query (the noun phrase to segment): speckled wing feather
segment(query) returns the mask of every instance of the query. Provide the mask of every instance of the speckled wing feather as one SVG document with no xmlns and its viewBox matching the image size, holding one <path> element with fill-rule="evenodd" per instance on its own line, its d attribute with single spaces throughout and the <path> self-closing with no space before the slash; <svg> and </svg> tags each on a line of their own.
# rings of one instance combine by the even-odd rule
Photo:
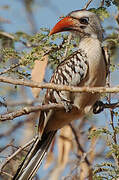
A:
<svg viewBox="0 0 119 180">
<path fill-rule="evenodd" d="M 85 78 L 88 70 L 87 56 L 86 55 L 83 51 L 79 50 L 74 53 L 74 54 L 70 56 L 59 65 L 53 75 L 50 82 L 56 84 L 64 85 L 75 86 L 80 86 L 80 82 Z M 65 91 L 60 91 L 60 92 L 55 90 L 49 89 L 48 88 L 45 99 L 45 103 L 54 102 L 58 103 L 62 101 L 62 100 L 66 100 L 70 101 L 70 99 L 66 99 L 65 95 L 64 97 L 62 96 L 64 92 Z M 68 94 L 70 94 L 69 92 Z"/>
<path fill-rule="evenodd" d="M 80 86 L 80 84 L 85 78 L 87 74 L 88 70 L 87 55 L 81 50 L 75 51 L 72 55 L 67 58 L 62 62 L 59 65 L 55 71 L 52 77 L 50 82 L 56 84 L 74 86 Z M 71 94 L 70 92 L 62 91 L 58 91 L 50 89 L 48 89 L 45 97 L 44 104 L 57 103 L 63 103 L 64 105 L 64 101 L 67 103 L 71 104 L 73 103 L 71 99 Z M 49 110 L 51 111 L 41 112 L 41 113 L 39 121 L 39 131 L 42 135 L 42 133 L 47 123 L 48 119 L 48 113 L 53 113 L 53 110 Z"/>
</svg>

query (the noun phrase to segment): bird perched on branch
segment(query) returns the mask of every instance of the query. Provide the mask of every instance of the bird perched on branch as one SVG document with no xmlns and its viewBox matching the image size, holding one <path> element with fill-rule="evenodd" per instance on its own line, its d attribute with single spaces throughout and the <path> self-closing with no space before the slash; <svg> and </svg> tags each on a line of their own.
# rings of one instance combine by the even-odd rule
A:
<svg viewBox="0 0 119 180">
<path fill-rule="evenodd" d="M 83 87 L 82 86 L 94 87 L 105 86 L 106 80 L 106 64 L 105 55 L 104 51 L 102 47 L 103 33 L 100 21 L 96 14 L 86 10 L 78 10 L 70 13 L 59 21 L 50 32 L 50 35 L 61 32 L 65 31 L 69 31 L 73 33 L 76 37 L 80 36 L 80 41 L 79 45 L 78 50 L 59 64 L 52 77 L 50 81 L 52 83 L 64 85 Z M 65 108 L 61 110 L 56 110 L 42 111 L 40 115 L 39 126 L 39 130 L 42 134 L 41 138 L 37 137 L 35 141 L 25 159 L 17 171 L 13 179 L 14 180 L 31 180 L 36 173 L 40 165 L 42 160 L 46 153 L 57 130 L 61 128 L 72 121 L 78 119 L 88 113 L 92 108 L 95 103 L 99 98 L 99 93 L 73 93 L 66 91 L 59 91 L 48 89 L 44 100 L 44 104 L 57 103 L 63 103 Z"/>
</svg>

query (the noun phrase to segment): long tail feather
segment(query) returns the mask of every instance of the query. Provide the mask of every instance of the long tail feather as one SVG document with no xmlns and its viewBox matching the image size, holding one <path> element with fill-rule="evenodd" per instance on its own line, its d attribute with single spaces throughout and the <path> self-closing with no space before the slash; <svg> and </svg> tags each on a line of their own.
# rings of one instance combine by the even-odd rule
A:
<svg viewBox="0 0 119 180">
<path fill-rule="evenodd" d="M 45 156 L 51 143 L 56 132 L 57 131 L 51 131 L 53 132 L 49 132 L 49 133 L 42 136 L 42 140 L 41 140 L 37 137 L 35 141 L 27 155 L 25 159 L 18 170 L 17 171 L 14 177 L 13 176 L 13 180 L 32 180 L 32 179 L 35 175 L 41 164 L 43 159 Z"/>
</svg>

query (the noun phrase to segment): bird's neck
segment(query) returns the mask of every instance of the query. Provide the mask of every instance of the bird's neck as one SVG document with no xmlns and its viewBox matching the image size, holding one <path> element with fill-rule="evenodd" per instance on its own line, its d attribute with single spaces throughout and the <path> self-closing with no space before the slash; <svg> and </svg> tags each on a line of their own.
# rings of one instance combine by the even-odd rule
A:
<svg viewBox="0 0 119 180">
<path fill-rule="evenodd" d="M 92 59 L 97 58 L 97 56 L 101 56 L 102 54 L 101 42 L 96 38 L 94 37 L 84 37 L 86 38 L 82 38 L 79 44 L 79 49 L 80 49 L 86 53 L 87 57 L 91 58 L 89 59 L 94 58 Z"/>
</svg>

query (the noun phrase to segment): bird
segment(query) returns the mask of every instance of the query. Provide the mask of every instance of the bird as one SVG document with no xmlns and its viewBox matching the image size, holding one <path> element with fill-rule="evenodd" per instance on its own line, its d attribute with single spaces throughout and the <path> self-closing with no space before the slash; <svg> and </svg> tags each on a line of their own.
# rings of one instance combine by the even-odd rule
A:
<svg viewBox="0 0 119 180">
<path fill-rule="evenodd" d="M 104 50 L 102 46 L 103 38 L 103 31 L 99 17 L 95 13 L 88 10 L 76 10 L 71 12 L 60 20 L 56 24 L 50 32 L 50 35 L 56 34 L 56 33 L 68 31 L 76 38 L 80 38 L 80 40 L 77 51 L 73 53 L 60 63 L 53 74 L 51 78 L 50 83 L 80 87 L 101 87 L 106 85 L 106 67 L 107 65 Z M 65 91 L 60 91 L 49 89 L 46 92 L 43 104 L 59 103 L 64 105 L 64 109 L 58 109 L 45 111 L 41 111 L 39 119 L 39 131 L 42 135 L 40 136 L 38 135 L 26 157 L 18 169 L 12 180 L 32 180 L 40 166 L 43 159 L 46 154 L 51 143 L 57 131 L 58 130 L 71 122 L 71 121 L 76 120 L 86 115 L 92 110 L 93 106 L 100 97 L 100 93 L 89 93 L 87 92 L 77 93 Z"/>
</svg>

